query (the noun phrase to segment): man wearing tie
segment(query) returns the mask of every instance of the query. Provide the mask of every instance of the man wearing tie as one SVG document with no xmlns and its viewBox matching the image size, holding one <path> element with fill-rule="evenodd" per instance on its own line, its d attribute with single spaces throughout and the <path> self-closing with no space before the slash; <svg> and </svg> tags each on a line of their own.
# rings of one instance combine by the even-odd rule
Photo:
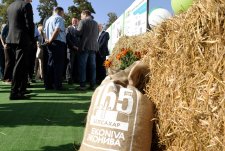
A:
<svg viewBox="0 0 225 151">
<path fill-rule="evenodd" d="M 72 84 L 75 80 L 76 81 L 78 82 L 79 78 L 78 77 L 78 60 L 77 53 L 79 45 L 80 39 L 76 34 L 76 31 L 78 26 L 79 20 L 76 18 L 72 18 L 72 25 L 69 26 L 66 31 L 66 39 L 68 47 L 67 51 L 68 55 L 67 59 L 69 60 L 68 65 L 67 63 L 66 77 L 68 84 Z"/>
<path fill-rule="evenodd" d="M 98 40 L 99 46 L 99 51 L 97 51 L 96 58 L 96 63 L 97 77 L 96 75 L 97 83 L 99 84 L 103 81 L 106 76 L 106 70 L 103 64 L 104 64 L 105 59 L 106 61 L 106 56 L 110 55 L 109 54 L 108 45 L 108 41 L 110 37 L 109 38 L 109 33 L 103 30 L 103 25 L 101 24 L 98 25 L 99 31 L 99 36 Z"/>
</svg>

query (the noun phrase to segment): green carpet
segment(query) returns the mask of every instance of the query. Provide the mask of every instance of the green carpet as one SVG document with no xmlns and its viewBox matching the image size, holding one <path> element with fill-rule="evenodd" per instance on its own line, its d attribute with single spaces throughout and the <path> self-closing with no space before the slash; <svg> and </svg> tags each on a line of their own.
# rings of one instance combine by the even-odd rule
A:
<svg viewBox="0 0 225 151">
<path fill-rule="evenodd" d="M 32 92 L 29 100 L 19 100 L 9 101 L 9 94 L 10 86 L 3 84 L 0 80 L 0 151 L 73 151 L 78 150 L 83 137 L 84 123 L 90 103 L 92 91 L 87 91 L 82 93 L 75 90 L 75 86 L 66 86 L 70 89 L 67 91 L 52 91 L 54 90 L 44 91 L 42 83 L 33 84 Z"/>
</svg>

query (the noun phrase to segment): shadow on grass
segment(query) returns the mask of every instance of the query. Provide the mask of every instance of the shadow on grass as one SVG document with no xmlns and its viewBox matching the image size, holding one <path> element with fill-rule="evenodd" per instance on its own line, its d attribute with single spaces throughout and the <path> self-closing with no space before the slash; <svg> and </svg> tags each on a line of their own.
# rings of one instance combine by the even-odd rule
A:
<svg viewBox="0 0 225 151">
<path fill-rule="evenodd" d="M 39 93 L 37 94 L 47 93 L 51 93 L 66 94 L 71 94 L 72 93 L 73 94 L 78 93 L 82 93 L 82 94 L 90 92 L 93 92 L 88 90 L 86 91 L 78 91 L 72 88 L 72 90 L 70 87 L 70 89 L 62 91 L 52 90 L 39 89 L 33 90 L 33 93 Z"/>
<path fill-rule="evenodd" d="M 44 101 L 42 100 L 47 101 L 83 101 L 85 102 L 86 100 L 90 101 L 91 99 L 91 97 L 89 96 L 53 96 L 55 95 L 49 96 L 36 96 L 33 94 L 27 96 L 31 96 L 31 99 L 29 100 L 33 101 L 37 100 Z"/>
<path fill-rule="evenodd" d="M 78 151 L 80 147 L 80 144 L 71 144 L 73 143 L 69 144 L 57 146 L 56 147 L 54 146 L 48 146 L 42 147 L 42 150 L 40 151 Z"/>
<path fill-rule="evenodd" d="M 90 103 L 91 102 L 83 100 L 85 101 L 80 103 L 74 102 L 58 102 L 60 103 L 54 102 L 40 102 L 22 103 L 0 104 L 0 127 L 14 127 L 22 125 L 30 125 L 51 126 L 84 126 L 84 122 L 83 122 L 86 117 Z"/>
<path fill-rule="evenodd" d="M 6 89 L 10 90 L 11 86 L 2 86 L 1 84 L 0 89 L 1 90 L 2 89 Z"/>
<path fill-rule="evenodd" d="M 0 90 L 0 93 L 10 93 L 10 90 L 8 89 L 6 90 Z"/>
<path fill-rule="evenodd" d="M 31 97 L 29 100 L 25 100 L 13 101 L 7 102 L 8 96 L 9 88 L 8 86 L 3 85 L 0 83 L 0 127 L 14 127 L 22 125 L 55 126 L 55 125 L 64 126 L 84 126 L 84 122 L 83 122 L 86 117 L 87 112 L 90 104 L 91 97 L 91 93 L 86 94 L 82 94 L 74 92 L 73 86 L 66 85 L 70 89 L 67 91 L 58 92 L 54 91 L 45 91 L 44 89 L 36 88 L 32 88 L 33 92 L 27 96 Z M 41 87 L 44 83 L 36 83 L 33 87 Z M 2 90 L 3 86 L 6 89 Z"/>
<path fill-rule="evenodd" d="M 64 94 L 79 93 L 83 93 L 94 92 L 91 90 L 81 91 L 75 89 L 79 86 L 77 85 L 70 85 L 64 84 L 63 87 L 64 87 L 68 90 L 61 91 L 53 90 L 45 90 L 43 83 L 35 83 L 30 86 L 32 87 L 28 87 L 28 90 L 31 90 L 32 89 L 34 93 L 39 93 L 37 94 L 46 93 L 55 93 Z M 5 93 L 11 92 L 10 91 L 11 85 L 7 85 L 0 82 L 0 92 Z"/>
</svg>

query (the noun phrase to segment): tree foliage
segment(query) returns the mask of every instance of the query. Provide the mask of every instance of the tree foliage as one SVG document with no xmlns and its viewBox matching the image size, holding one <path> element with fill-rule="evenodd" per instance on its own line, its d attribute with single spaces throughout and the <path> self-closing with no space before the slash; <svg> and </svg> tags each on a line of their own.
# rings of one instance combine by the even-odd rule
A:
<svg viewBox="0 0 225 151">
<path fill-rule="evenodd" d="M 80 15 L 83 9 L 84 10 L 88 10 L 92 12 L 92 13 L 96 13 L 95 12 L 91 4 L 92 3 L 87 0 L 73 0 L 74 4 L 74 5 L 68 7 L 68 13 L 65 14 L 65 25 L 67 26 L 71 24 L 71 19 L 74 17 L 80 19 Z M 39 4 L 37 8 L 40 18 L 40 23 L 43 23 L 44 19 L 52 15 L 53 9 L 58 5 L 57 0 L 39 0 Z M 0 3 L 0 25 L 6 22 L 7 9 L 8 7 L 14 0 L 2 0 L 2 3 Z M 66 10 L 65 11 L 66 13 Z"/>
<path fill-rule="evenodd" d="M 93 13 L 95 13 L 95 12 L 91 4 L 92 3 L 87 0 L 73 0 L 74 3 L 75 4 L 69 7 L 68 8 L 68 12 L 65 16 L 66 25 L 68 25 L 66 26 L 70 25 L 71 19 L 74 17 L 80 19 L 80 15 L 83 9 L 84 10 L 88 10 Z"/>
<path fill-rule="evenodd" d="M 105 27 L 106 29 L 110 27 L 111 25 L 112 24 L 116 21 L 118 17 L 117 17 L 116 13 L 112 12 L 109 12 L 107 15 L 109 18 Z"/>
<path fill-rule="evenodd" d="M 39 0 L 39 4 L 37 8 L 37 9 L 39 13 L 39 17 L 40 15 L 41 21 L 39 22 L 43 22 L 43 20 L 47 17 L 51 16 L 54 8 L 55 7 L 58 5 L 57 0 Z"/>
<path fill-rule="evenodd" d="M 0 25 L 4 24 L 5 22 L 6 24 L 7 14 L 7 9 L 9 5 L 13 2 L 15 1 L 13 0 L 2 0 L 2 3 L 0 3 Z"/>
</svg>

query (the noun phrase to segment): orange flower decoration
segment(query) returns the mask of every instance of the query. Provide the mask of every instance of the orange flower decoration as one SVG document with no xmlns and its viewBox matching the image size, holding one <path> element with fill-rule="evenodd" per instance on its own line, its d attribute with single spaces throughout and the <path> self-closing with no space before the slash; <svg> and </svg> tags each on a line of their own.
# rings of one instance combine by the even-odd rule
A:
<svg viewBox="0 0 225 151">
<path fill-rule="evenodd" d="M 122 56 L 121 56 L 120 52 L 119 55 L 118 53 L 116 57 L 118 61 L 119 60 L 120 60 Z"/>
<path fill-rule="evenodd" d="M 105 68 L 109 68 L 111 66 L 112 62 L 113 61 L 111 61 L 108 59 L 104 61 L 104 64 Z"/>
<path fill-rule="evenodd" d="M 126 50 L 125 48 L 122 48 L 121 51 L 122 52 Z"/>
<path fill-rule="evenodd" d="M 135 51 L 135 55 L 139 60 L 141 57 L 141 52 L 139 51 Z"/>
<path fill-rule="evenodd" d="M 121 54 L 121 56 L 125 56 L 129 50 L 130 49 L 124 49 L 123 47 Z"/>
</svg>

